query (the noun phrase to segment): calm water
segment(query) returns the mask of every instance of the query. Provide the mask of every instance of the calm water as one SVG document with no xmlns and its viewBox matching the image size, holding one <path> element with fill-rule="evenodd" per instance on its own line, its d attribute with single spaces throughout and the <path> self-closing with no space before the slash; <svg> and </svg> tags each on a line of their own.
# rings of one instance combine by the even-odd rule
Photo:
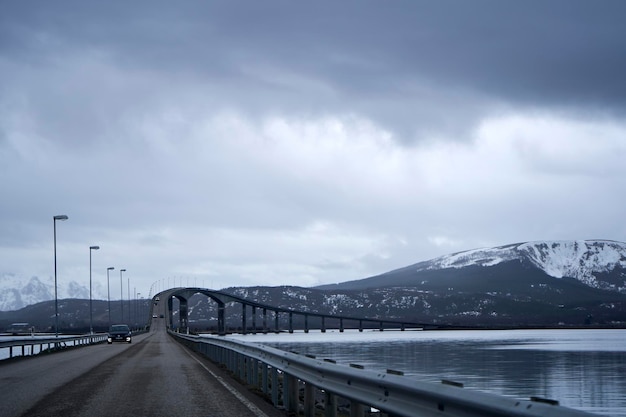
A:
<svg viewBox="0 0 626 417">
<path fill-rule="evenodd" d="M 466 388 L 481 390 L 517 398 L 536 396 L 558 400 L 561 405 L 607 416 L 626 416 L 626 330 L 595 330 L 522 330 L 500 331 L 385 331 L 347 332 L 308 333 L 227 336 L 251 342 L 262 342 L 280 349 L 334 359 L 343 364 L 357 363 L 373 370 L 395 369 L 423 380 L 438 382 L 443 378 L 463 383 Z"/>
</svg>

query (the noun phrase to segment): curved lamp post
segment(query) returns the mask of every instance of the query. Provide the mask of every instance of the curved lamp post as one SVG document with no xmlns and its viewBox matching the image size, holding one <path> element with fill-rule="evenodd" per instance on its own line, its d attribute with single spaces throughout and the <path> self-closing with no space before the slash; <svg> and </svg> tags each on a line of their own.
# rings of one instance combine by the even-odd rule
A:
<svg viewBox="0 0 626 417">
<path fill-rule="evenodd" d="M 142 315 L 142 302 L 140 302 L 140 299 L 141 293 L 137 292 L 135 294 L 135 298 L 136 304 L 135 310 L 136 322 L 140 322 Z M 136 291 L 136 287 L 135 290 Z"/>
<path fill-rule="evenodd" d="M 121 309 L 121 319 L 120 323 L 123 323 L 124 319 L 123 310 L 123 286 L 122 273 L 126 271 L 126 269 L 120 269 L 120 291 L 121 297 L 120 301 Z"/>
<path fill-rule="evenodd" d="M 114 267 L 108 267 L 107 270 L 107 284 L 108 304 L 108 319 L 109 329 L 111 326 L 111 312 L 110 293 L 109 273 L 109 271 L 114 270 Z"/>
<path fill-rule="evenodd" d="M 93 330 L 92 305 L 92 250 L 98 250 L 101 248 L 98 246 L 90 246 L 89 248 L 90 272 L 90 334 L 93 334 Z"/>
<path fill-rule="evenodd" d="M 55 337 L 59 338 L 58 337 L 58 302 L 57 281 L 57 271 L 56 248 L 56 220 L 63 221 L 68 220 L 68 215 L 53 215 L 54 239 L 54 269 L 55 291 Z"/>
<path fill-rule="evenodd" d="M 130 326 L 131 324 L 131 303 L 130 284 L 130 279 L 129 277 L 127 278 L 128 282 L 128 288 L 127 286 L 128 292 L 127 291 L 128 299 L 128 314 L 129 320 L 128 322 Z"/>
</svg>

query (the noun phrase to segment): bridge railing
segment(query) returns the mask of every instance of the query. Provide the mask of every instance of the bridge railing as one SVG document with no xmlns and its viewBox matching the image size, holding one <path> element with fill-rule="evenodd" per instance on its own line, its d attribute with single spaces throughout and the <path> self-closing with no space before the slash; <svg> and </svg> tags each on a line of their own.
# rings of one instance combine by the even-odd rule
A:
<svg viewBox="0 0 626 417">
<path fill-rule="evenodd" d="M 22 338 L 17 338 L 9 340 L 0 340 L 0 359 L 9 359 L 18 356 L 33 356 L 45 351 L 54 350 L 62 348 L 88 345 L 105 342 L 107 338 L 107 333 L 100 333 L 96 334 L 90 334 L 74 336 L 50 337 L 33 336 Z"/>
<path fill-rule="evenodd" d="M 459 416 L 467 417 L 490 416 L 545 416 L 560 417 L 593 416 L 588 413 L 560 406 L 557 401 L 539 398 L 521 400 L 463 388 L 461 384 L 445 381 L 440 384 L 419 381 L 391 370 L 385 373 L 366 370 L 356 365 L 340 365 L 331 360 L 288 352 L 260 344 L 217 338 L 209 338 L 169 332 L 183 344 L 204 355 L 214 362 L 224 366 L 238 378 L 267 395 L 275 406 L 284 408 L 290 413 L 298 415 L 301 408 L 306 417 L 316 416 L 316 397 L 323 397 L 324 417 L 336 417 L 340 398 L 349 403 L 349 416 L 365 416 L 366 410 L 377 409 L 384 416 L 422 416 L 426 417 Z M 303 390 L 303 402 L 299 400 Z"/>
</svg>

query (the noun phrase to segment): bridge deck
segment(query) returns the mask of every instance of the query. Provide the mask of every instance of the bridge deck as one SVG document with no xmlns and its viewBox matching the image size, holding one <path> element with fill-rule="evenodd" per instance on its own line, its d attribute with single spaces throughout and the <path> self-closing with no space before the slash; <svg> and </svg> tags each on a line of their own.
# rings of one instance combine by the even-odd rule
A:
<svg viewBox="0 0 626 417">
<path fill-rule="evenodd" d="M 161 320 L 153 324 L 153 330 L 149 334 L 136 336 L 132 344 L 97 345 L 64 352 L 0 364 L 0 415 L 5 417 L 16 416 L 127 416 L 148 415 L 152 416 L 197 415 L 251 417 L 263 415 L 270 417 L 284 416 L 284 414 L 245 389 L 230 377 L 206 360 L 191 353 L 167 335 Z"/>
</svg>

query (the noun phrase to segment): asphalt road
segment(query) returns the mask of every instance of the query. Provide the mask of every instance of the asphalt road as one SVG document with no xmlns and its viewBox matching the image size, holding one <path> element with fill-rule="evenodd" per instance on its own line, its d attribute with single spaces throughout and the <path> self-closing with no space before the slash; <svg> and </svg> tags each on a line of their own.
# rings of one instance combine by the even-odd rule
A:
<svg viewBox="0 0 626 417">
<path fill-rule="evenodd" d="M 87 416 L 189 416 L 284 417 L 285 413 L 275 409 L 263 399 L 247 390 L 220 369 L 204 358 L 186 349 L 171 338 L 163 329 L 163 319 L 156 319 L 151 333 L 135 336 L 132 344 L 121 343 L 110 345 L 104 344 L 74 349 L 63 352 L 4 363 L 0 362 L 0 416 L 6 417 L 19 416 Z"/>
</svg>

